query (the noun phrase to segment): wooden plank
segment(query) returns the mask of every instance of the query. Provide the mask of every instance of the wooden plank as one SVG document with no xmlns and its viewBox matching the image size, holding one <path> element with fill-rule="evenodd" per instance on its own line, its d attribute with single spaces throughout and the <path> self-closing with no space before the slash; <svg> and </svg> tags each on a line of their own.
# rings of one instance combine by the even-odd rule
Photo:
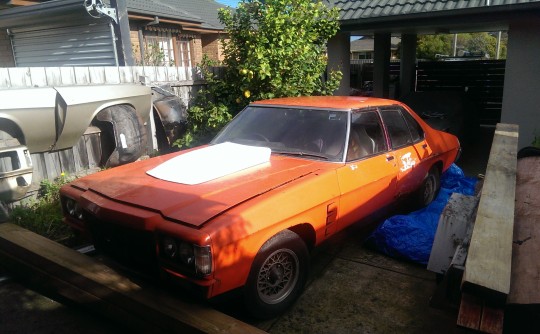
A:
<svg viewBox="0 0 540 334">
<path fill-rule="evenodd" d="M 263 333 L 263 331 L 196 302 L 189 302 L 174 298 L 168 293 L 152 286 L 146 286 L 122 275 L 110 267 L 79 253 L 13 224 L 5 223 L 0 225 L 0 257 L 4 266 L 13 273 L 30 280 L 34 288 L 53 289 L 55 293 L 61 296 L 121 323 L 125 326 L 140 332 L 148 332 L 163 333 L 167 332 L 188 333 Z"/>
<path fill-rule="evenodd" d="M 59 86 L 63 85 L 62 72 L 61 67 L 46 67 L 45 70 L 47 81 L 47 85 L 50 86 Z M 69 76 L 68 79 L 69 81 Z"/>
<path fill-rule="evenodd" d="M 540 157 L 529 157 L 518 160 L 517 167 L 514 238 L 512 258 L 512 264 L 511 285 L 507 304 L 535 305 L 540 305 L 540 281 L 539 277 L 540 269 L 540 262 L 538 258 L 540 250 Z"/>
<path fill-rule="evenodd" d="M 20 68 L 10 68 L 8 69 L 11 87 L 24 88 L 29 87 L 33 86 L 32 85 L 29 68 L 25 68 L 24 67 Z"/>
<path fill-rule="evenodd" d="M 479 330 L 484 333 L 497 334 L 502 334 L 504 326 L 504 310 L 502 307 L 490 305 L 489 303 L 484 303 L 482 311 L 482 315 Z"/>
<path fill-rule="evenodd" d="M 83 85 L 91 83 L 90 75 L 88 67 L 76 67 L 74 68 L 75 78 L 77 85 Z"/>
<path fill-rule="evenodd" d="M 132 83 L 139 82 L 134 80 L 133 71 L 133 67 L 129 67 L 125 66 L 124 67 L 120 67 L 118 68 L 119 72 L 120 82 L 123 83 Z"/>
<path fill-rule="evenodd" d="M 96 66 L 94 67 L 90 67 L 88 68 L 90 77 L 90 82 L 93 84 L 106 84 L 105 67 L 103 66 Z"/>
<path fill-rule="evenodd" d="M 468 328 L 478 330 L 480 327 L 481 318 L 482 314 L 482 302 L 477 297 L 470 295 L 464 292 L 462 295 L 457 321 L 457 325 Z"/>
<path fill-rule="evenodd" d="M 61 75 L 62 85 L 74 85 L 77 83 L 76 78 L 75 71 L 75 67 L 60 67 L 60 71 Z"/>
<path fill-rule="evenodd" d="M 47 87 L 48 85 L 47 79 L 47 75 L 44 67 L 29 67 L 31 82 L 32 87 Z"/>
<path fill-rule="evenodd" d="M 463 289 L 481 294 L 486 298 L 492 298 L 504 302 L 510 289 L 514 213 L 518 132 L 518 126 L 510 124 L 498 124 L 496 128 L 485 177 L 474 228 L 469 249 L 463 280 Z"/>
<path fill-rule="evenodd" d="M 106 84 L 117 84 L 121 83 L 120 73 L 119 72 L 118 67 L 114 67 L 110 66 L 104 68 L 105 80 Z"/>
<path fill-rule="evenodd" d="M 11 82 L 9 73 L 8 68 L 0 68 L 0 89 L 4 89 L 12 87 L 11 86 Z"/>
<path fill-rule="evenodd" d="M 468 227 L 474 220 L 474 214 L 479 200 L 474 196 L 469 196 L 457 193 L 451 194 L 451 196 L 440 217 L 431 252 L 427 267 L 428 270 L 438 273 L 443 274 L 448 270 L 457 248 L 465 239 Z"/>
</svg>

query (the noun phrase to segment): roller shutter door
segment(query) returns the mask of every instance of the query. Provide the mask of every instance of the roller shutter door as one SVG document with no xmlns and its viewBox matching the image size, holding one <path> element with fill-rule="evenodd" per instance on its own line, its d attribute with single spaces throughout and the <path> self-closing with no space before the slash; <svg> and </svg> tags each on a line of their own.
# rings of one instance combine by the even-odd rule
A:
<svg viewBox="0 0 540 334">
<path fill-rule="evenodd" d="M 10 29 L 15 62 L 17 67 L 23 67 L 38 66 L 43 67 L 66 66 L 117 66 L 117 61 L 112 32 L 108 20 L 98 20 L 90 18 L 86 15 L 80 17 L 76 15 L 80 20 L 37 26 L 30 26 Z"/>
</svg>

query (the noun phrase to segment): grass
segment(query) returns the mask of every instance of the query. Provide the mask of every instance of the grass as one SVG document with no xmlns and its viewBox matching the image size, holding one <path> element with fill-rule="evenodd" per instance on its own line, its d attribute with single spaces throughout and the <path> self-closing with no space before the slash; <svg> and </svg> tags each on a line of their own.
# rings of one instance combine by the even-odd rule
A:
<svg viewBox="0 0 540 334">
<path fill-rule="evenodd" d="M 73 237 L 73 233 L 70 227 L 62 222 L 62 214 L 59 196 L 59 190 L 62 185 L 72 180 L 63 173 L 55 181 L 44 180 L 41 182 L 39 191 L 36 199 L 32 200 L 25 204 L 13 208 L 10 215 L 10 221 L 22 227 L 55 241 L 61 241 L 69 239 Z"/>
</svg>

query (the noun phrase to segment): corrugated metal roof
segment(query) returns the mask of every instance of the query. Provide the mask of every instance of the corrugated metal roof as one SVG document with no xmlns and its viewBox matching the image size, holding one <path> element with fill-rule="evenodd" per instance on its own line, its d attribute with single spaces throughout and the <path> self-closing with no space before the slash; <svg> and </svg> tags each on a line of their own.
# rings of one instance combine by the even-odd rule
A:
<svg viewBox="0 0 540 334">
<path fill-rule="evenodd" d="M 508 5 L 517 5 L 529 3 L 540 2 L 540 0 L 440 0 L 333 0 L 333 5 L 340 8 L 340 12 L 341 20 L 352 20 L 366 18 L 386 17 L 391 16 L 426 13 L 486 7 L 487 2 L 490 3 L 489 7 Z"/>
<path fill-rule="evenodd" d="M 223 25 L 219 22 L 218 15 L 218 9 L 227 7 L 217 3 L 212 0 L 127 0 L 127 7 L 129 12 L 149 15 L 172 19 L 195 22 L 201 23 L 201 27 L 209 29 L 223 29 Z"/>
</svg>

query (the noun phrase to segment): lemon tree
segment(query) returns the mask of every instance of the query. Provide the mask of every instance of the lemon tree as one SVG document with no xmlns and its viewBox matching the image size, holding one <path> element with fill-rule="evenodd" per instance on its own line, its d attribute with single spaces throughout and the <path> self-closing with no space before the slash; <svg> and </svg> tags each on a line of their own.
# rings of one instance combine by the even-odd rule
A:
<svg viewBox="0 0 540 334">
<path fill-rule="evenodd" d="M 304 0 L 243 0 L 235 11 L 223 8 L 219 13 L 219 18 L 224 25 L 228 38 L 224 39 L 225 73 L 223 80 L 224 86 L 220 98 L 229 105 L 240 108 L 251 101 L 277 97 L 308 95 L 329 95 L 337 89 L 342 76 L 341 72 L 335 71 L 326 74 L 327 59 L 326 48 L 328 39 L 335 35 L 339 29 L 337 8 L 329 9 L 322 1 Z"/>
</svg>

